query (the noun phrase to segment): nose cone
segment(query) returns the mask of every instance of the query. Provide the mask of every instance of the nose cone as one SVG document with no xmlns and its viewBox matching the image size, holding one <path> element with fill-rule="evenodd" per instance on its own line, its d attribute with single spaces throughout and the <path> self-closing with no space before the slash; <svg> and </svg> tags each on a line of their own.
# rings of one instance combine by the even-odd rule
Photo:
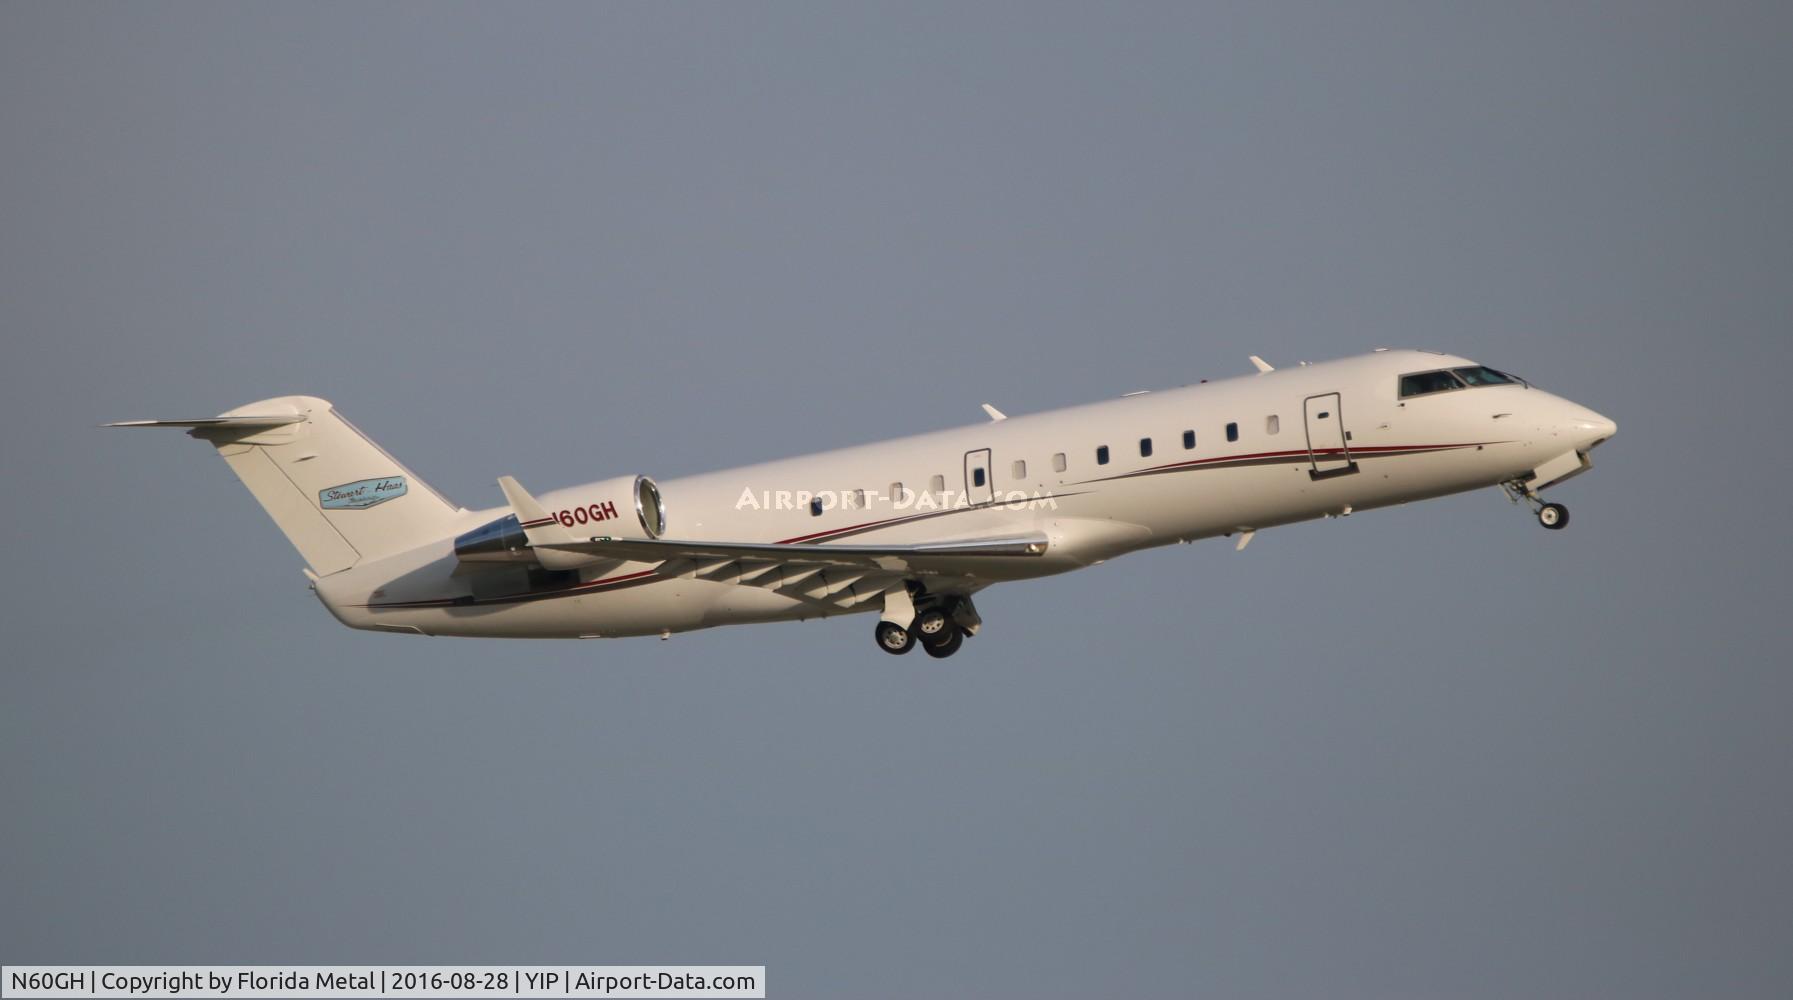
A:
<svg viewBox="0 0 1793 1000">
<path fill-rule="evenodd" d="M 1575 414 L 1571 422 L 1571 428 L 1580 450 L 1584 451 L 1612 437 L 1616 432 L 1616 421 L 1590 410 Z"/>
</svg>

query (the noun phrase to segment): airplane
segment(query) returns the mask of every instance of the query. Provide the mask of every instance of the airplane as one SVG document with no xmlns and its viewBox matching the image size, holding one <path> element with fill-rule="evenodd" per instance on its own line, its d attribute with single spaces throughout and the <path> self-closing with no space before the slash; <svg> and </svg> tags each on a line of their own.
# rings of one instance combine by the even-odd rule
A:
<svg viewBox="0 0 1793 1000">
<path fill-rule="evenodd" d="M 317 397 L 264 399 L 210 418 L 126 421 L 105 426 L 176 427 L 214 447 L 304 558 L 312 590 L 339 622 L 355 629 L 434 636 L 587 638 L 660 635 L 717 626 L 878 612 L 873 639 L 887 653 L 950 657 L 983 628 L 972 598 L 989 585 L 1072 571 L 1148 547 L 1236 535 L 1238 550 L 1267 528 L 1491 487 L 1528 506 L 1548 530 L 1566 527 L 1569 511 L 1539 494 L 1591 468 L 1590 452 L 1617 432 L 1613 420 L 1512 375 L 1448 353 L 1386 349 L 1335 361 L 1277 368 L 1254 356 L 1252 374 L 1011 418 L 985 403 L 987 422 L 667 481 L 627 474 L 533 495 L 508 475 L 497 480 L 507 505 L 471 511 L 448 501 Z"/>
</svg>

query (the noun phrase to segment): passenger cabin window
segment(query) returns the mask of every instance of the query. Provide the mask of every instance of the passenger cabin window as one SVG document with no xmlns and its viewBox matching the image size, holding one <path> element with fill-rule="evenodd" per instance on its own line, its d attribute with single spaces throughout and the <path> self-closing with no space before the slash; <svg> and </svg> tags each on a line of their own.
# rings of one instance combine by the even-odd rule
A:
<svg viewBox="0 0 1793 1000">
<path fill-rule="evenodd" d="M 857 509 L 868 509 L 867 496 L 867 490 L 860 489 L 853 492 L 856 499 L 856 505 Z"/>
<path fill-rule="evenodd" d="M 823 511 L 823 502 L 819 497 L 810 500 L 810 513 L 814 516 L 820 516 Z"/>
<path fill-rule="evenodd" d="M 1190 450 L 1194 448 L 1196 443 L 1196 436 L 1194 430 L 1185 430 L 1182 435 L 1183 446 L 1186 450 Z"/>
<path fill-rule="evenodd" d="M 934 493 L 943 493 L 945 489 L 945 483 L 943 475 L 933 475 L 930 480 L 930 491 Z"/>
<path fill-rule="evenodd" d="M 1052 460 L 1053 468 L 1055 472 L 1065 472 L 1067 468 L 1067 461 L 1065 453 L 1055 453 Z"/>
<path fill-rule="evenodd" d="M 1278 434 L 1280 429 L 1280 420 L 1279 415 L 1271 415 L 1266 418 L 1266 422 L 1265 426 L 1267 434 L 1272 435 Z"/>
<path fill-rule="evenodd" d="M 1399 397 L 1403 399 L 1463 388 L 1464 384 L 1450 370 L 1432 371 L 1401 376 Z"/>
<path fill-rule="evenodd" d="M 986 483 L 986 469 L 979 467 L 973 469 L 973 485 L 976 487 L 983 487 Z"/>
<path fill-rule="evenodd" d="M 1027 473 L 1025 460 L 1015 460 L 1012 464 L 1012 478 L 1019 480 L 1025 480 Z"/>
<path fill-rule="evenodd" d="M 893 501 L 897 503 L 903 503 L 907 501 L 907 497 L 905 489 L 902 482 L 898 481 L 890 483 L 890 495 Z"/>
<path fill-rule="evenodd" d="M 1226 439 L 1230 442 L 1235 442 L 1239 440 L 1238 423 L 1234 422 L 1226 424 Z"/>
<path fill-rule="evenodd" d="M 1108 464 L 1109 458 L 1109 448 L 1105 445 L 1099 446 L 1096 450 L 1096 460 L 1098 465 L 1104 465 Z"/>
<path fill-rule="evenodd" d="M 1150 457 L 1153 452 L 1153 446 L 1152 441 L 1149 437 L 1140 439 L 1139 444 L 1139 449 L 1141 457 Z"/>
</svg>

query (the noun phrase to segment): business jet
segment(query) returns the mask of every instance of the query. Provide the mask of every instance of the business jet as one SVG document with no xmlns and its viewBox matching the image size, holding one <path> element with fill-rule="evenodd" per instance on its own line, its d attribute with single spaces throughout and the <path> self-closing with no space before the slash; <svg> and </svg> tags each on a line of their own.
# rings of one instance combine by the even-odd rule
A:
<svg viewBox="0 0 1793 1000">
<path fill-rule="evenodd" d="M 313 590 L 336 619 L 354 629 L 436 636 L 589 638 L 670 634 L 714 626 L 877 612 L 875 643 L 886 652 L 950 656 L 983 627 L 973 595 L 992 584 L 1067 572 L 1144 548 L 1225 536 L 1242 549 L 1263 529 L 1496 486 L 1550 530 L 1566 527 L 1569 511 L 1539 494 L 1591 467 L 1590 452 L 1617 432 L 1613 420 L 1506 373 L 1464 358 L 1426 351 L 1384 349 L 1344 360 L 1277 368 L 1253 356 L 1253 374 L 1012 418 L 986 403 L 987 420 L 973 425 L 658 483 L 646 475 L 622 475 L 534 495 L 509 476 L 498 478 L 506 506 L 470 511 L 446 500 L 318 397 L 290 396 L 264 400 L 206 419 L 128 421 L 106 426 L 179 428 L 214 447 L 304 558 Z"/>
</svg>

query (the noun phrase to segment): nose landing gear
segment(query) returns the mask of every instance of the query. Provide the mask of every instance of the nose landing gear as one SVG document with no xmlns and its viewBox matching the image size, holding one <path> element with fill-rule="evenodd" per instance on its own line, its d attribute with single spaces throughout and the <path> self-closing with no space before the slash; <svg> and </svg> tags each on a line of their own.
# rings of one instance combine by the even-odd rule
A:
<svg viewBox="0 0 1793 1000">
<path fill-rule="evenodd" d="M 1514 503 L 1525 503 L 1532 509 L 1539 523 L 1546 529 L 1559 530 L 1567 526 L 1569 519 L 1569 512 L 1567 507 L 1559 503 L 1545 503 L 1537 493 L 1521 481 L 1512 481 L 1500 484 L 1503 490 Z"/>
<path fill-rule="evenodd" d="M 1538 508 L 1536 515 L 1541 525 L 1547 529 L 1560 530 L 1568 525 L 1569 517 L 1568 509 L 1564 505 L 1556 503 L 1547 503 Z"/>
</svg>

